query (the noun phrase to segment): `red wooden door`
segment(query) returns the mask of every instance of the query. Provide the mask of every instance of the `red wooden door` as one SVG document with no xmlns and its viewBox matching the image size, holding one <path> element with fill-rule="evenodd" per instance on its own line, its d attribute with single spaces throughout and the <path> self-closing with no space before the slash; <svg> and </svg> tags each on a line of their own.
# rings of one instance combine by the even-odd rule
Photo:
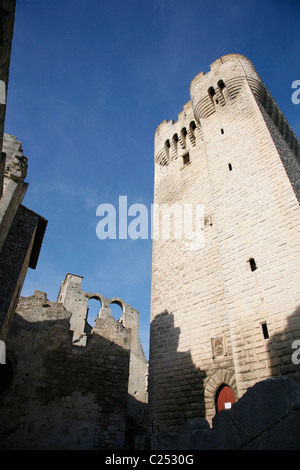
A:
<svg viewBox="0 0 300 470">
<path fill-rule="evenodd" d="M 224 384 L 225 385 L 221 386 L 218 392 L 217 397 L 217 412 L 218 412 L 224 409 L 230 409 L 232 405 L 236 400 L 235 395 L 232 389 L 228 385 Z"/>
</svg>

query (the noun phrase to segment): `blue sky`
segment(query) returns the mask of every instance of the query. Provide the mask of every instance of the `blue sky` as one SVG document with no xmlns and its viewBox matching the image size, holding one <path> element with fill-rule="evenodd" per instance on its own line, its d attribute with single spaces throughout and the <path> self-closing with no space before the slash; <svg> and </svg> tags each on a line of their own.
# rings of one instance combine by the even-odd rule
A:
<svg viewBox="0 0 300 470">
<path fill-rule="evenodd" d="M 141 203 L 150 208 L 153 198 L 154 171 L 153 152 L 153 139 L 156 128 L 165 118 L 177 120 L 177 116 L 189 98 L 189 85 L 194 76 L 202 71 L 207 72 L 211 63 L 226 53 L 242 53 L 251 60 L 296 133 L 300 137 L 300 106 L 291 103 L 292 82 L 300 79 L 299 57 L 300 53 L 299 25 L 300 7 L 298 0 L 233 1 L 181 0 L 109 0 L 17 0 L 5 130 L 22 140 L 24 153 L 29 159 L 28 177 L 29 187 L 23 203 L 49 221 L 37 268 L 28 272 L 21 295 L 32 295 L 35 290 L 46 291 L 50 301 L 56 301 L 60 284 L 68 272 L 83 276 L 83 289 L 89 292 L 98 292 L 107 297 L 120 297 L 140 311 L 140 336 L 147 358 L 149 338 L 152 240 L 99 240 L 96 235 L 98 204 L 109 203 L 118 207 L 119 195 L 127 195 L 128 204 Z"/>
</svg>

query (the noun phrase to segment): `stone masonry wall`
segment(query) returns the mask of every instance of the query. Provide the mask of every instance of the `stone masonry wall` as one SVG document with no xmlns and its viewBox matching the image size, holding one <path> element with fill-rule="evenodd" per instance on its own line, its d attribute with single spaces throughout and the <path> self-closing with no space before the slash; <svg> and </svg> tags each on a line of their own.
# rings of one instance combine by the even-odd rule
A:
<svg viewBox="0 0 300 470">
<path fill-rule="evenodd" d="M 0 103 L 0 149 L 2 150 L 4 127 L 6 110 L 7 92 L 9 80 L 9 69 L 11 56 L 12 42 L 14 27 L 15 10 L 16 6 L 16 0 L 2 0 L 1 3 L 0 22 L 1 22 L 0 45 L 0 80 L 5 83 L 5 103 Z M 1 184 L 1 171 L 0 167 L 0 186 Z M 1 161 L 1 151 L 0 153 L 0 163 Z M 1 187 L 0 189 L 0 197 L 1 195 Z"/>
<path fill-rule="evenodd" d="M 5 341 L 8 335 L 10 325 L 13 320 L 15 310 L 23 284 L 27 271 L 33 246 L 35 236 L 39 220 L 39 216 L 33 213 L 21 205 L 17 211 L 4 244 L 0 253 L 0 283 L 1 287 L 0 296 L 0 325 L 1 339 Z"/>
<path fill-rule="evenodd" d="M 145 405 L 147 401 L 147 390 L 148 364 L 139 337 L 139 312 L 134 308 L 126 303 L 123 299 L 116 297 L 109 299 L 98 293 L 85 292 L 82 288 L 82 277 L 69 273 L 61 284 L 61 286 L 58 296 L 58 302 L 63 304 L 72 314 L 70 320 L 70 328 L 73 332 L 73 336 L 72 340 L 73 344 L 84 347 L 87 343 L 90 332 L 93 325 L 88 326 L 88 309 L 90 299 L 95 299 L 99 301 L 100 306 L 98 316 L 95 320 L 94 325 L 94 330 L 105 337 L 109 337 L 113 339 L 112 334 L 117 335 L 130 331 L 128 338 L 128 347 L 130 350 L 130 356 L 128 386 L 128 415 L 137 423 L 143 422 L 145 411 Z M 111 314 L 111 307 L 114 303 L 118 305 L 122 308 L 122 314 L 117 323 Z"/>
<path fill-rule="evenodd" d="M 152 416 L 151 425 L 163 430 L 182 425 L 186 420 L 195 416 L 206 416 L 207 410 L 204 393 L 204 385 L 208 379 L 207 370 L 211 376 L 221 367 L 226 370 L 232 383 L 233 366 L 229 327 L 226 312 L 226 299 L 223 287 L 217 228 L 214 218 L 209 176 L 206 164 L 205 149 L 201 127 L 198 124 L 194 132 L 195 142 L 188 133 L 184 147 L 178 145 L 178 154 L 166 167 L 156 164 L 154 204 L 193 204 L 194 211 L 197 204 L 201 205 L 205 203 L 204 216 L 207 221 L 203 227 L 205 244 L 201 250 L 190 250 L 190 241 L 173 239 L 169 240 L 153 239 L 152 278 L 152 301 L 150 338 L 149 411 Z M 180 135 L 182 128 L 190 129 L 190 123 L 195 121 L 190 103 L 188 102 L 176 123 L 168 122 L 156 132 L 162 134 L 159 141 L 163 143 L 166 135 L 171 139 L 174 134 Z M 221 346 L 216 355 L 212 350 L 214 339 L 220 339 Z M 182 157 L 189 150 L 190 163 L 184 165 Z M 152 406 L 156 408 L 153 416 Z"/>
<path fill-rule="evenodd" d="M 48 301 L 45 293 L 36 291 L 33 296 L 20 299 L 11 333 L 7 341 L 7 360 L 13 371 L 10 387 L 0 398 L 0 449 L 67 449 L 118 449 L 124 445 L 126 433 L 126 417 L 130 348 L 130 331 L 120 325 L 112 324 L 105 337 L 96 324 L 93 333 L 88 337 L 86 348 L 72 344 L 73 332 L 69 330 L 71 313 L 61 304 Z"/>
</svg>

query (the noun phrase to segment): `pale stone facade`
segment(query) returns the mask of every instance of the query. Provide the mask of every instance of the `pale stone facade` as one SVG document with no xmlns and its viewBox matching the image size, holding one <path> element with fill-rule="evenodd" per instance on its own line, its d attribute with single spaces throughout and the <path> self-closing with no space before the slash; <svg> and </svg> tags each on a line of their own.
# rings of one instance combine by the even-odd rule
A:
<svg viewBox="0 0 300 470">
<path fill-rule="evenodd" d="M 292 341 L 300 337 L 300 213 L 298 200 L 300 191 L 300 143 L 249 60 L 242 55 L 230 54 L 212 63 L 210 72 L 194 77 L 190 87 L 191 100 L 186 104 L 176 121 L 163 121 L 155 132 L 155 175 L 154 204 L 204 205 L 204 220 L 201 228 L 204 239 L 203 247 L 192 249 L 189 241 L 172 237 L 168 239 L 153 239 L 153 249 L 149 388 L 149 425 L 161 431 L 176 430 L 189 418 L 204 416 L 210 423 L 217 410 L 215 404 L 219 386 L 229 384 L 238 400 L 255 383 L 269 377 L 286 375 L 300 382 L 300 368 L 292 362 Z"/>
</svg>

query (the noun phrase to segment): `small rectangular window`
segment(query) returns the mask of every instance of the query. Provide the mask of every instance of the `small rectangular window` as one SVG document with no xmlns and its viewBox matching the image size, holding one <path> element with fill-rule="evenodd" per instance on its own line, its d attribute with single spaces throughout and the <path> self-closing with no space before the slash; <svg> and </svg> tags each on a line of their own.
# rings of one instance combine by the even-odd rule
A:
<svg viewBox="0 0 300 470">
<path fill-rule="evenodd" d="M 184 155 L 183 158 L 183 163 L 184 165 L 190 162 L 190 160 L 189 153 L 188 153 Z"/>
<path fill-rule="evenodd" d="M 225 129 L 221 128 L 221 134 L 224 134 L 224 130 Z"/>
<path fill-rule="evenodd" d="M 262 328 L 262 332 L 263 332 L 264 339 L 268 339 L 269 338 L 269 334 L 267 324 L 266 322 L 265 322 L 261 324 Z"/>
<path fill-rule="evenodd" d="M 232 171 L 232 165 L 230 162 L 228 165 L 229 171 Z"/>
</svg>

